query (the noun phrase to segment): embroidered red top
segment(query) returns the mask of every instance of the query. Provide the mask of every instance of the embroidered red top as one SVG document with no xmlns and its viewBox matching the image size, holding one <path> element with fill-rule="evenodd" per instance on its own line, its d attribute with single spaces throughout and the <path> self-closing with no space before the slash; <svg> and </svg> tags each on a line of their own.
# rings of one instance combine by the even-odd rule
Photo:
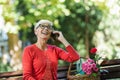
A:
<svg viewBox="0 0 120 80">
<path fill-rule="evenodd" d="M 68 62 L 73 62 L 79 59 L 81 57 L 78 54 L 71 45 L 67 46 L 66 49 L 67 51 L 64 50 L 56 46 L 52 45 L 47 45 L 47 50 L 43 51 L 38 48 L 35 44 L 31 45 L 30 45 L 24 48 L 22 59 L 23 71 L 23 80 L 57 80 L 57 72 L 58 60 L 61 59 Z"/>
</svg>

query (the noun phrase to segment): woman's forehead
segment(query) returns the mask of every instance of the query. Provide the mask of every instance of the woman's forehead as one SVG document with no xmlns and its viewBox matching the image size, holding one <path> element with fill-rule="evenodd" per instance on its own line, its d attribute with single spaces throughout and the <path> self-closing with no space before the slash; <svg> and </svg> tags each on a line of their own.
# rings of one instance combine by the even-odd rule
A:
<svg viewBox="0 0 120 80">
<path fill-rule="evenodd" d="M 53 24 L 51 21 L 47 20 L 41 20 L 37 22 L 34 29 L 36 29 L 40 24 L 43 25 L 45 24 L 47 26 L 52 26 Z"/>
<path fill-rule="evenodd" d="M 51 21 L 47 20 L 40 20 L 39 23 L 42 24 L 47 24 L 51 25 L 53 23 Z"/>
<path fill-rule="evenodd" d="M 41 23 L 41 24 L 46 26 L 50 26 L 51 24 L 47 22 L 43 22 L 45 23 Z"/>
</svg>

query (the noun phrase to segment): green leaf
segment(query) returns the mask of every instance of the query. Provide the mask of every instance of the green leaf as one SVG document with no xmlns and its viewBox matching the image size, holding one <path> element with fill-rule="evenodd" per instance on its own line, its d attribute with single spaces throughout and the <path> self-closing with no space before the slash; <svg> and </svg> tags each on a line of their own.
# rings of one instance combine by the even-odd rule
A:
<svg viewBox="0 0 120 80">
<path fill-rule="evenodd" d="M 96 77 L 97 75 L 97 73 L 92 73 L 92 76 Z"/>
</svg>

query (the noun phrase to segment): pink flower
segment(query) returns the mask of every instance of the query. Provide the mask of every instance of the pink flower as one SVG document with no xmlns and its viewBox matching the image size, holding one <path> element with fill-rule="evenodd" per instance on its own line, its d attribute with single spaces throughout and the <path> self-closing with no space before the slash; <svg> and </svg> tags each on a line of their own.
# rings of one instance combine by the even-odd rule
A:
<svg viewBox="0 0 120 80">
<path fill-rule="evenodd" d="M 91 54 L 95 54 L 97 50 L 96 48 L 92 48 L 90 51 Z"/>
<path fill-rule="evenodd" d="M 94 63 L 93 62 L 92 67 L 96 67 L 96 64 Z"/>
<path fill-rule="evenodd" d="M 99 71 L 99 65 L 98 67 L 96 61 L 97 63 L 97 56 L 96 58 L 97 53 L 96 55 L 97 49 L 96 48 L 92 48 L 90 51 L 91 55 L 90 53 L 90 58 L 87 59 L 86 62 L 82 63 L 82 69 L 85 73 L 85 74 L 89 75 L 95 72 L 95 73 Z"/>
<path fill-rule="evenodd" d="M 98 70 L 98 68 L 97 67 L 93 67 L 93 69 L 96 73 Z"/>
<path fill-rule="evenodd" d="M 92 69 L 88 68 L 87 68 L 86 72 L 85 70 L 86 74 L 90 75 L 92 73 Z"/>
<path fill-rule="evenodd" d="M 92 67 L 91 63 L 87 62 L 84 62 L 82 65 L 82 70 L 87 74 L 91 74 L 92 72 Z"/>
<path fill-rule="evenodd" d="M 92 72 L 93 71 L 87 71 L 86 74 L 90 75 Z"/>
<path fill-rule="evenodd" d="M 88 60 L 87 58 L 87 62 L 90 63 L 94 63 L 94 60 L 93 60 L 89 58 Z"/>
<path fill-rule="evenodd" d="M 85 73 L 89 75 L 93 73 L 91 72 L 97 72 L 98 70 L 98 69 L 96 65 L 95 61 L 89 58 L 88 60 L 87 58 L 87 61 L 83 63 L 82 64 L 82 69 Z"/>
<path fill-rule="evenodd" d="M 85 61 L 82 65 L 82 66 L 83 71 L 87 71 L 86 70 L 88 66 L 88 65 Z"/>
</svg>

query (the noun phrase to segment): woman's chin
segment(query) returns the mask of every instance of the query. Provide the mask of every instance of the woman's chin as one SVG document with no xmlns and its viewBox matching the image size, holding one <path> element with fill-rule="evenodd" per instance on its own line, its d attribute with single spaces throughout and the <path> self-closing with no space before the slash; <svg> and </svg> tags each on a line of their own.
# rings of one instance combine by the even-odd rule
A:
<svg viewBox="0 0 120 80">
<path fill-rule="evenodd" d="M 48 40 L 50 38 L 48 36 L 44 36 L 43 38 L 42 36 L 43 40 Z"/>
</svg>

